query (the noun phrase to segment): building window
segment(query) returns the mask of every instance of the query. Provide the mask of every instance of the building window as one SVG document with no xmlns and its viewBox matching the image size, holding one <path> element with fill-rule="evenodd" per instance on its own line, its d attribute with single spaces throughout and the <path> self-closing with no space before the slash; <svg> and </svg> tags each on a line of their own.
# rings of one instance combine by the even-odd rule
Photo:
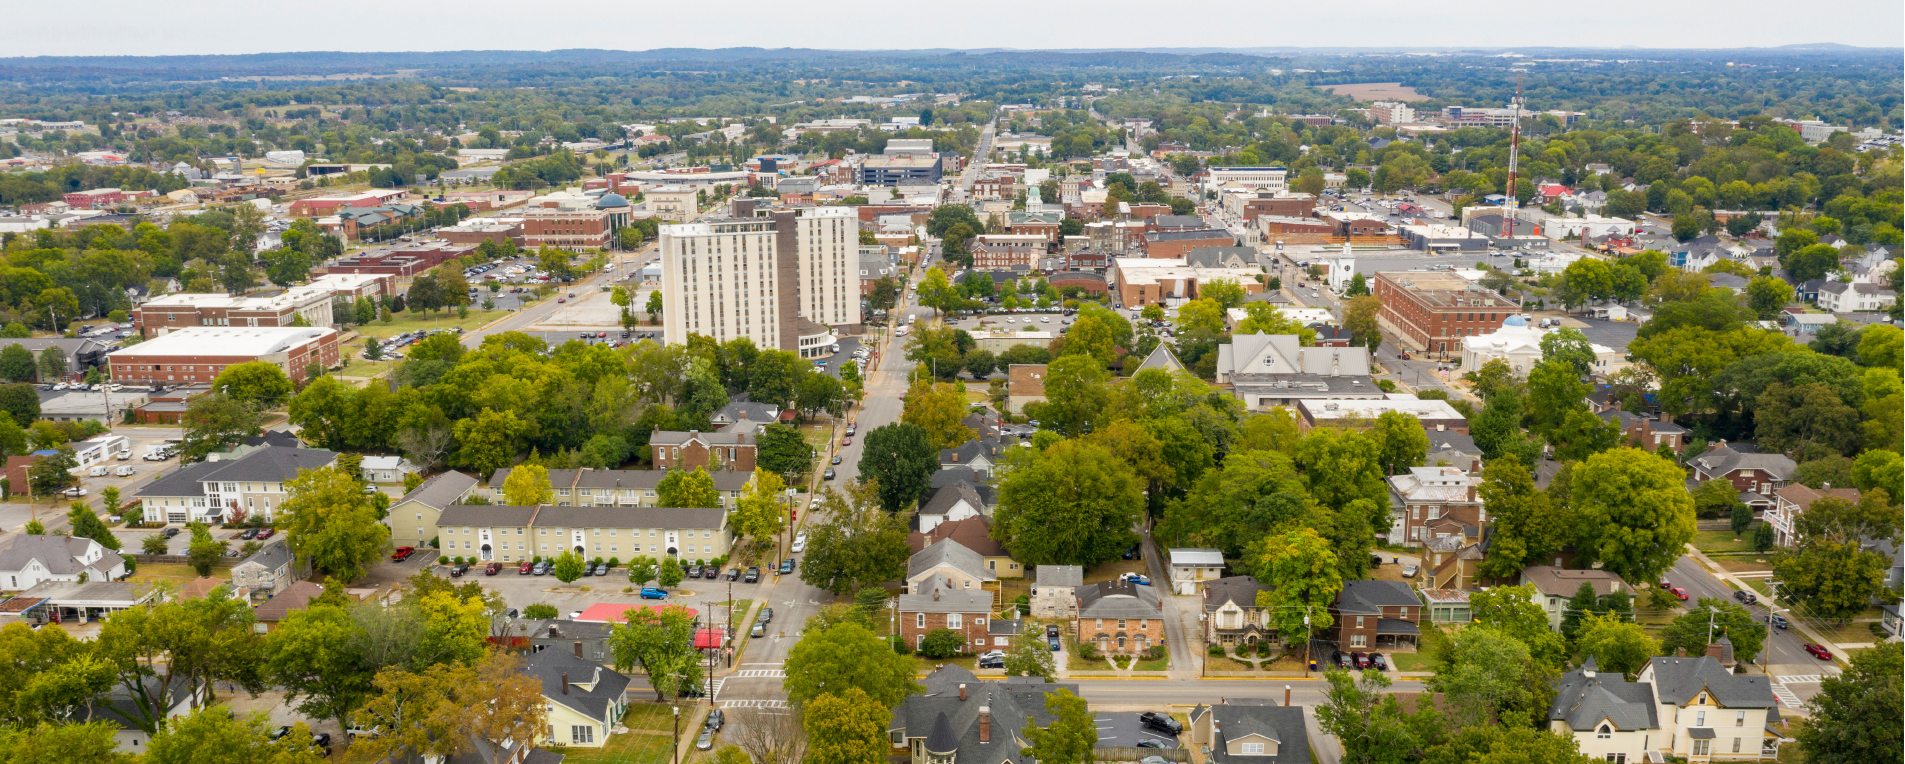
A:
<svg viewBox="0 0 1905 764">
<path fill-rule="evenodd" d="M 1242 753 L 1248 755 L 1263 755 L 1266 746 L 1262 743 L 1242 743 Z"/>
<path fill-rule="evenodd" d="M 1611 738 L 1612 730 L 1610 726 L 1604 723 L 1596 731 L 1596 739 L 1607 739 Z"/>
<path fill-rule="evenodd" d="M 1366 636 L 1362 635 L 1352 635 L 1351 642 L 1352 647 L 1362 647 L 1366 646 Z"/>
<path fill-rule="evenodd" d="M 1694 726 L 1699 727 L 1705 727 L 1706 712 L 1702 710 L 1696 713 L 1696 718 Z"/>
<path fill-rule="evenodd" d="M 572 744 L 592 744 L 594 728 L 592 725 L 572 725 Z"/>
<path fill-rule="evenodd" d="M 1745 711 L 1736 711 L 1736 727 L 1743 727 L 1744 725 L 1746 715 Z"/>
<path fill-rule="evenodd" d="M 946 616 L 946 628 L 951 629 L 959 629 L 963 627 L 963 614 L 953 613 Z"/>
<path fill-rule="evenodd" d="M 926 618 L 924 613 L 916 613 L 916 628 L 923 629 L 926 627 Z"/>
<path fill-rule="evenodd" d="M 1702 739 L 1697 739 L 1692 741 L 1692 746 L 1691 755 L 1698 756 L 1705 756 L 1710 755 L 1710 740 Z"/>
</svg>

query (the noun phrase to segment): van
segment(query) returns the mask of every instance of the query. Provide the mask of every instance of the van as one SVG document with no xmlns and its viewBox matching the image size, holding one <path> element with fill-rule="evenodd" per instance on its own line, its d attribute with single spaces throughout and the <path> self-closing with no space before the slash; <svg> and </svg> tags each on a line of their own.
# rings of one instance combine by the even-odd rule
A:
<svg viewBox="0 0 1905 764">
<path fill-rule="evenodd" d="M 101 477 L 106 476 L 111 473 L 108 467 L 102 465 L 90 468 L 89 472 L 89 476 L 96 477 Z"/>
<path fill-rule="evenodd" d="M 130 465 L 121 465 L 114 469 L 113 475 L 120 477 L 129 477 L 136 474 L 136 469 Z"/>
</svg>

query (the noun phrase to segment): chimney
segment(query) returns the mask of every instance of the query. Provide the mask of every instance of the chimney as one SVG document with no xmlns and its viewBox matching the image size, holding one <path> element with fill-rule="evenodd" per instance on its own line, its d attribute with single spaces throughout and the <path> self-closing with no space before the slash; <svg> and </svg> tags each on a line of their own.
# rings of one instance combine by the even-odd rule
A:
<svg viewBox="0 0 1905 764">
<path fill-rule="evenodd" d="M 569 694 L 569 689 L 570 685 L 568 672 L 564 671 L 561 675 L 562 684 L 561 689 L 562 694 L 566 695 Z"/>
<path fill-rule="evenodd" d="M 979 741 L 982 743 L 989 743 L 991 723 L 989 706 L 981 706 L 979 714 Z"/>
<path fill-rule="evenodd" d="M 1288 707 L 1291 705 L 1292 693 L 1292 685 L 1285 685 L 1284 707 Z"/>
<path fill-rule="evenodd" d="M 1615 397 L 1614 402 L 1613 409 L 1617 411 L 1623 410 L 1623 403 L 1621 399 Z"/>
<path fill-rule="evenodd" d="M 1446 431 L 1447 427 L 1446 423 L 1440 423 L 1436 425 L 1437 432 L 1442 432 Z"/>
<path fill-rule="evenodd" d="M 1723 646 L 1716 643 L 1706 645 L 1704 653 L 1705 657 L 1710 657 L 1718 661 L 1723 659 Z"/>
<path fill-rule="evenodd" d="M 1831 482 L 1822 482 L 1822 491 L 1830 491 L 1832 487 Z"/>
<path fill-rule="evenodd" d="M 1685 658 L 1685 651 L 1684 646 L 1680 648 L 1676 648 L 1674 655 L 1674 657 L 1679 658 Z"/>
<path fill-rule="evenodd" d="M 956 464 L 959 460 L 959 453 L 955 450 L 952 454 L 952 459 Z"/>
<path fill-rule="evenodd" d="M 940 590 L 936 587 L 933 591 L 933 600 L 936 602 L 940 600 Z"/>
<path fill-rule="evenodd" d="M 959 693 L 959 699 L 963 702 L 967 700 L 967 692 L 968 688 L 966 683 L 961 683 L 958 685 Z"/>
</svg>

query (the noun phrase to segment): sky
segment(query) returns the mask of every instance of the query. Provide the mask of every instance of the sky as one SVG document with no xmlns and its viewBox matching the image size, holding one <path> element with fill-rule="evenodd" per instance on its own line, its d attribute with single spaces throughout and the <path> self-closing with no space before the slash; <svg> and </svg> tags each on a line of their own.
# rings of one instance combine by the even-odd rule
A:
<svg viewBox="0 0 1905 764">
<path fill-rule="evenodd" d="M 1076 2 L 977 0 L 955 3 L 892 3 L 764 0 L 568 3 L 547 6 L 513 0 L 166 0 L 104 0 L 85 4 L 83 13 L 61 3 L 23 2 L 8 10 L 0 56 L 178 55 L 310 51 L 388 51 L 709 48 L 746 46 L 845 49 L 986 48 L 1357 47 L 1529 46 L 1699 48 L 1763 47 L 1827 42 L 1869 47 L 1905 47 L 1905 4 L 1897 0 L 1832 0 L 1796 5 L 1788 0 L 1613 0 L 1486 5 L 1404 0 L 1210 0 L 1185 4 L 1130 0 Z"/>
</svg>

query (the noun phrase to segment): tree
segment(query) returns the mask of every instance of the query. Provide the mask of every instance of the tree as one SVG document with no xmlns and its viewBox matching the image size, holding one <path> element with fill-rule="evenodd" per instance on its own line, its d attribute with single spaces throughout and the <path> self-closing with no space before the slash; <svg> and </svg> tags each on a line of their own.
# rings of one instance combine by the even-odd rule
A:
<svg viewBox="0 0 1905 764">
<path fill-rule="evenodd" d="M 1256 605 L 1268 609 L 1268 619 L 1287 644 L 1299 634 L 1311 635 L 1327 630 L 1334 622 L 1329 610 L 1343 586 L 1337 558 L 1327 541 L 1310 528 L 1300 528 L 1267 538 L 1256 555 L 1255 569 L 1266 590 L 1258 592 Z"/>
<path fill-rule="evenodd" d="M 637 586 L 641 586 L 656 578 L 658 563 L 656 559 L 650 556 L 643 555 L 632 558 L 628 561 L 628 574 L 630 582 Z"/>
<path fill-rule="evenodd" d="M 751 482 L 738 501 L 730 520 L 730 525 L 737 534 L 760 542 L 769 542 L 781 532 L 787 512 L 780 502 L 785 485 L 779 475 L 757 466 Z"/>
<path fill-rule="evenodd" d="M 236 445 L 244 438 L 257 435 L 262 429 L 263 418 L 258 409 L 251 404 L 220 392 L 215 392 L 198 398 L 189 403 L 182 417 L 184 436 L 180 457 L 182 462 L 200 461 L 212 452 Z"/>
<path fill-rule="evenodd" d="M 555 494 L 546 467 L 532 464 L 523 464 L 513 468 L 504 480 L 503 491 L 506 501 L 513 506 L 534 506 L 552 503 Z"/>
<path fill-rule="evenodd" d="M 1352 276 L 1349 284 L 1344 293 L 1345 297 L 1355 297 L 1369 295 L 1371 294 L 1364 274 L 1357 272 Z"/>
<path fill-rule="evenodd" d="M 999 490 L 999 504 L 994 516 L 994 533 L 1023 565 L 1058 564 L 1092 565 L 1116 559 L 1136 541 L 1131 530 L 1145 501 L 1131 467 L 1101 445 L 1066 439 L 1041 450 L 1021 449 L 1008 458 Z"/>
<path fill-rule="evenodd" d="M 1881 491 L 1865 493 L 1857 503 L 1833 495 L 1815 501 L 1795 522 L 1793 548 L 1775 557 L 1774 572 L 1781 582 L 1780 596 L 1814 617 L 1846 619 L 1862 611 L 1872 596 L 1881 592 L 1888 559 L 1864 545 L 1867 541 L 1897 541 L 1900 536 L 1900 520 L 1897 509 L 1888 505 Z"/>
<path fill-rule="evenodd" d="M 850 687 L 838 694 L 823 694 L 812 699 L 805 707 L 801 718 L 808 740 L 805 761 L 809 764 L 884 764 L 890 747 L 886 733 L 892 714 L 890 709 L 858 687 Z"/>
<path fill-rule="evenodd" d="M 1371 295 L 1352 298 L 1344 308 L 1344 316 L 1343 327 L 1352 333 L 1352 344 L 1368 347 L 1373 353 L 1382 340 L 1381 331 L 1377 318 L 1382 306 L 1380 299 Z"/>
<path fill-rule="evenodd" d="M 1628 581 L 1655 581 L 1684 551 L 1685 545 L 1691 540 L 1695 525 L 1692 499 L 1684 487 L 1685 473 L 1673 461 L 1639 449 L 1619 448 L 1595 454 L 1574 468 L 1571 483 L 1571 501 L 1579 526 L 1576 548 Z"/>
<path fill-rule="evenodd" d="M 368 696 L 375 670 L 358 647 L 365 631 L 345 608 L 333 605 L 314 605 L 308 608 L 290 613 L 268 637 L 264 644 L 263 670 L 273 683 L 286 689 L 286 700 L 307 716 L 334 720 L 344 727 L 349 716 Z"/>
<path fill-rule="evenodd" d="M 549 724 L 540 679 L 523 671 L 519 660 L 509 652 L 492 652 L 480 664 L 440 666 L 423 671 L 388 669 L 378 673 L 370 700 L 351 717 L 355 728 L 379 730 L 379 734 L 359 738 L 352 746 L 353 760 L 376 761 L 450 757 L 469 752 L 477 739 L 530 741 L 543 737 Z"/>
<path fill-rule="evenodd" d="M 1445 694 L 1456 725 L 1466 727 L 1497 723 L 1509 727 L 1530 727 L 1545 718 L 1555 692 L 1548 683 L 1556 672 L 1533 659 L 1527 645 L 1491 627 L 1475 625 L 1450 633 L 1434 653 L 1436 672 L 1427 684 L 1430 690 Z"/>
<path fill-rule="evenodd" d="M 454 463 L 471 469 L 485 476 L 508 464 L 517 451 L 516 441 L 528 430 L 528 424 L 521 421 L 513 411 L 497 411 L 485 406 L 476 416 L 456 421 L 453 429 L 455 440 L 461 445 L 453 459 Z"/>
<path fill-rule="evenodd" d="M 1322 731 L 1338 738 L 1343 748 L 1342 761 L 1351 764 L 1399 764 L 1420 759 L 1426 746 L 1441 734 L 1443 723 L 1433 706 L 1419 699 L 1416 712 L 1406 710 L 1396 696 L 1387 692 L 1393 681 L 1382 672 L 1364 671 L 1356 674 L 1332 668 L 1324 675 L 1329 686 L 1323 703 L 1316 707 L 1317 722 Z"/>
<path fill-rule="evenodd" d="M 1563 666 L 1567 658 L 1567 646 L 1560 636 L 1551 630 L 1549 616 L 1540 604 L 1540 594 L 1532 584 L 1517 586 L 1499 586 L 1472 593 L 1470 611 L 1475 622 L 1493 629 L 1526 645 L 1533 659 L 1552 669 Z"/>
<path fill-rule="evenodd" d="M 924 500 L 930 488 L 930 476 L 939 469 L 938 450 L 932 445 L 929 434 L 918 425 L 902 422 L 881 426 L 868 433 L 863 442 L 862 457 L 857 467 L 861 478 L 877 487 L 880 505 L 889 513 L 895 513 Z"/>
<path fill-rule="evenodd" d="M 189 524 L 191 539 L 188 549 L 188 562 L 201 577 L 210 575 L 212 569 L 225 555 L 229 543 L 215 539 L 206 524 L 194 522 Z"/>
<path fill-rule="evenodd" d="M 810 632 L 790 649 L 784 665 L 785 673 L 783 688 L 792 704 L 803 709 L 815 699 L 828 694 L 840 696 L 855 688 L 890 711 L 911 695 L 923 690 L 913 679 L 916 667 L 911 659 L 896 652 L 870 630 L 856 623 L 842 622 L 816 633 Z"/>
<path fill-rule="evenodd" d="M 965 644 L 962 632 L 942 628 L 929 631 L 920 640 L 918 651 L 924 657 L 934 659 L 945 659 L 954 657 L 964 652 Z"/>
<path fill-rule="evenodd" d="M 1692 493 L 1696 513 L 1696 517 L 1713 518 L 1728 516 L 1735 506 L 1745 506 L 1738 501 L 1738 493 L 1729 479 L 1720 478 L 1701 483 Z"/>
<path fill-rule="evenodd" d="M 757 440 L 757 463 L 759 468 L 780 475 L 792 475 L 805 472 L 813 461 L 813 449 L 805 441 L 797 429 L 788 425 L 770 424 L 763 429 Z"/>
<path fill-rule="evenodd" d="M 224 708 L 202 707 L 180 717 L 171 719 L 161 731 L 151 737 L 143 759 L 144 764 L 320 764 L 326 760 L 325 752 L 314 744 L 310 729 L 301 722 L 294 726 L 293 733 L 280 740 L 272 740 L 270 718 L 261 712 L 241 717 Z"/>
<path fill-rule="evenodd" d="M 1905 736 L 1896 722 L 1905 712 L 1905 698 L 1900 697 L 1905 675 L 1905 650 L 1898 642 L 1886 642 L 1872 648 L 1854 651 L 1848 656 L 1849 666 L 1845 672 L 1825 677 L 1817 694 L 1808 701 L 1809 720 L 1798 727 L 1795 736 L 1807 761 L 1858 761 L 1887 762 L 1899 760 L 1905 755 Z"/>
<path fill-rule="evenodd" d="M 1509 578 L 1534 561 L 1550 559 L 1567 544 L 1572 529 L 1567 510 L 1556 507 L 1547 494 L 1538 489 L 1529 470 L 1515 456 L 1505 455 L 1486 464 L 1478 492 L 1494 523 L 1494 538 L 1477 572 L 1492 578 Z"/>
<path fill-rule="evenodd" d="M 1596 355 L 1588 338 L 1577 329 L 1563 328 L 1545 334 L 1541 341 L 1544 362 L 1562 361 L 1573 369 L 1576 377 L 1586 376 L 1590 373 L 1596 359 Z"/>
<path fill-rule="evenodd" d="M 0 349 L 0 380 L 15 383 L 29 383 L 35 380 L 37 371 L 37 364 L 32 352 L 21 343 L 11 343 Z"/>
<path fill-rule="evenodd" d="M 1670 654 L 1683 649 L 1689 656 L 1702 654 L 1709 643 L 1725 635 L 1732 642 L 1737 660 L 1750 663 L 1758 654 L 1763 644 L 1767 629 L 1763 622 L 1737 603 L 1716 598 L 1698 598 L 1694 606 L 1667 625 L 1661 633 L 1661 651 Z"/>
<path fill-rule="evenodd" d="M 1796 451 L 1802 454 L 1815 456 L 1822 453 L 1857 454 L 1860 437 L 1860 412 L 1842 401 L 1839 395 L 1822 383 L 1810 383 L 1791 386 L 1776 382 L 1766 388 L 1753 407 L 1757 438 L 1761 446 L 1774 451 Z"/>
<path fill-rule="evenodd" d="M 1577 644 L 1583 660 L 1590 658 L 1595 660 L 1599 670 L 1631 676 L 1641 671 L 1654 656 L 1660 654 L 1660 644 L 1640 625 L 1614 614 L 1593 614 L 1583 622 Z"/>
<path fill-rule="evenodd" d="M 1380 455 L 1379 459 L 1384 471 L 1391 475 L 1402 473 L 1413 467 L 1422 466 L 1427 454 L 1429 444 L 1427 435 L 1418 418 L 1410 414 L 1390 411 L 1379 415 L 1375 421 L 1371 433 L 1379 445 Z"/>
<path fill-rule="evenodd" d="M 806 556 L 800 574 L 802 581 L 838 594 L 854 592 L 867 585 L 903 576 L 909 555 L 904 519 L 881 511 L 874 488 L 867 485 L 849 486 L 845 496 L 824 486 L 812 514 L 822 520 L 809 524 Z"/>
<path fill-rule="evenodd" d="M 1044 702 L 1046 712 L 1054 720 L 1042 728 L 1035 719 L 1029 717 L 1019 735 L 1029 744 L 1020 753 L 1044 764 L 1090 764 L 1098 738 L 1095 717 L 1088 709 L 1086 701 L 1064 687 L 1045 695 Z"/>
<path fill-rule="evenodd" d="M 663 310 L 663 298 L 660 290 L 650 291 L 650 296 L 646 302 L 644 312 L 648 313 L 650 324 L 655 323 L 659 321 L 659 317 Z"/>
<path fill-rule="evenodd" d="M 64 762 L 85 762 L 101 764 L 132 764 L 142 760 L 137 754 L 121 753 L 118 749 L 118 725 L 108 720 L 84 723 L 56 724 L 44 722 L 32 727 L 0 728 L 0 759 L 18 764 L 60 764 Z"/>
<path fill-rule="evenodd" d="M 37 361 L 40 381 L 44 383 L 51 383 L 64 377 L 68 368 L 68 363 L 63 351 L 58 346 L 49 346 L 39 354 Z"/>
<path fill-rule="evenodd" d="M 1771 276 L 1756 276 L 1748 284 L 1746 291 L 1747 304 L 1758 316 L 1762 321 L 1775 319 L 1782 308 L 1793 300 L 1794 287 L 1785 280 Z"/>
<path fill-rule="evenodd" d="M 79 481 L 74 472 L 79 466 L 71 446 L 62 445 L 54 449 L 53 455 L 43 458 L 35 459 L 28 469 L 28 480 L 32 495 L 52 497 L 68 487 L 77 485 Z"/>
<path fill-rule="evenodd" d="M 84 501 L 76 501 L 71 504 L 68 514 L 71 535 L 76 538 L 91 538 L 107 549 L 117 552 L 122 548 L 121 542 L 91 508 Z"/>
<path fill-rule="evenodd" d="M 670 702 L 684 688 L 701 686 L 703 656 L 694 647 L 696 620 L 684 607 L 664 606 L 658 609 L 636 608 L 626 611 L 627 623 L 611 624 L 608 641 L 617 669 L 624 672 L 639 667 L 649 675 L 649 683 L 656 693 L 656 702 Z"/>
<path fill-rule="evenodd" d="M 94 646 L 93 656 L 111 665 L 133 708 L 126 720 L 149 734 L 157 732 L 179 693 L 194 693 L 202 704 L 212 702 L 213 680 L 237 683 L 256 693 L 264 688 L 258 660 L 264 636 L 256 631 L 249 602 L 231 598 L 229 589 L 220 587 L 204 598 L 139 606 L 118 612 L 104 622 Z"/>
<path fill-rule="evenodd" d="M 685 577 L 680 561 L 671 555 L 667 560 L 657 564 L 656 581 L 659 586 L 665 589 L 669 589 L 678 585 Z"/>
<path fill-rule="evenodd" d="M 969 409 L 962 385 L 950 383 L 933 383 L 930 378 L 919 378 L 913 382 L 906 395 L 903 407 L 902 422 L 920 427 L 935 450 L 957 446 L 976 437 L 977 433 L 961 424 Z"/>
<path fill-rule="evenodd" d="M 580 554 L 572 550 L 566 550 L 559 556 L 555 558 L 552 573 L 565 584 L 572 583 L 580 578 L 585 568 L 585 562 Z"/>
<path fill-rule="evenodd" d="M 280 528 L 285 528 L 288 548 L 311 565 L 314 571 L 328 575 L 339 582 L 350 582 L 362 576 L 370 564 L 380 558 L 389 539 L 390 531 L 379 519 L 354 476 L 332 469 L 307 470 L 298 477 L 285 482 L 286 496 L 278 511 Z"/>
<path fill-rule="evenodd" d="M 1005 656 L 1004 667 L 1007 676 L 1043 677 L 1048 682 L 1055 681 L 1056 675 L 1055 661 L 1046 641 L 1040 633 L 1032 629 L 1021 629 L 1019 634 L 1015 636 Z"/>
<path fill-rule="evenodd" d="M 292 383 L 278 365 L 260 360 L 227 366 L 213 382 L 213 388 L 239 401 L 244 402 L 261 411 L 273 409 L 283 404 L 293 392 Z"/>
<path fill-rule="evenodd" d="M 692 470 L 672 470 L 657 483 L 658 507 L 720 507 L 720 499 L 712 478 L 704 469 L 698 467 Z"/>
</svg>

